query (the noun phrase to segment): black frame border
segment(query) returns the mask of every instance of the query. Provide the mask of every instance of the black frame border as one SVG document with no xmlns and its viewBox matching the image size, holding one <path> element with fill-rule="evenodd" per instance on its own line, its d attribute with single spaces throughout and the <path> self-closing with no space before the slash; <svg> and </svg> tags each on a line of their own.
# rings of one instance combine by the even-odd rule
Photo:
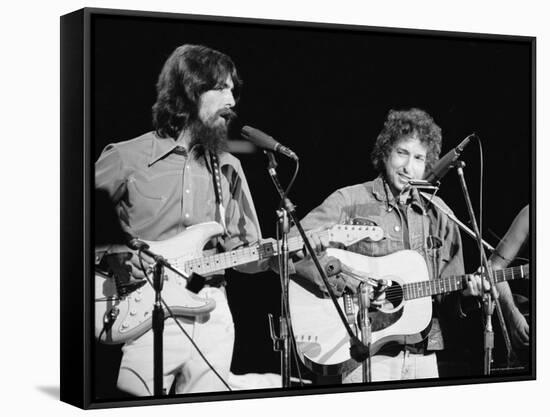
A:
<svg viewBox="0 0 550 417">
<path fill-rule="evenodd" d="M 533 380 L 536 378 L 536 252 L 536 37 L 384 27 L 217 16 L 95 8 L 83 8 L 60 18 L 60 85 L 61 179 L 61 237 L 60 266 L 61 270 L 60 309 L 60 400 L 78 407 L 88 409 L 149 405 L 278 397 L 409 388 Z M 366 387 L 361 385 L 327 386 L 320 388 L 302 388 L 219 393 L 112 401 L 93 401 L 91 370 L 93 332 L 91 319 L 93 283 L 91 268 L 94 256 L 91 237 L 93 173 L 91 155 L 91 47 L 91 20 L 95 14 L 100 15 L 218 22 L 323 29 L 333 29 L 390 34 L 431 36 L 441 38 L 470 38 L 507 41 L 526 42 L 531 45 L 531 184 L 530 231 L 532 284 L 531 289 L 531 375 L 441 379 L 377 383 Z"/>
</svg>

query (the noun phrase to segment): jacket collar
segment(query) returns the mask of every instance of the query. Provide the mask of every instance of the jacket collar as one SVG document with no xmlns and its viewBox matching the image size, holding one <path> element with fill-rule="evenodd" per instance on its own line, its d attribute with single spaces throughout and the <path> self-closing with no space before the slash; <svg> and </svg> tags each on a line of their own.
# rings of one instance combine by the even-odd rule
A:
<svg viewBox="0 0 550 417">
<path fill-rule="evenodd" d="M 377 200 L 385 202 L 388 206 L 392 206 L 396 207 L 398 203 L 393 194 L 387 182 L 384 178 L 382 174 L 381 174 L 373 181 L 372 192 L 374 196 Z M 424 214 L 425 213 L 425 209 L 420 197 L 420 195 L 417 189 L 413 188 L 410 193 L 410 196 L 408 200 L 408 203 L 419 211 Z"/>
</svg>

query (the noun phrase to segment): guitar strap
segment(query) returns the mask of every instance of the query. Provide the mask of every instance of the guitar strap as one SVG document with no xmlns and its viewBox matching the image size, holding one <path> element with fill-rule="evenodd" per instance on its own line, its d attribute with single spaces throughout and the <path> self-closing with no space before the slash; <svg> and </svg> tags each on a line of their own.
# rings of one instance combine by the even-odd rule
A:
<svg viewBox="0 0 550 417">
<path fill-rule="evenodd" d="M 222 226 L 224 230 L 224 234 L 228 235 L 225 218 L 225 208 L 223 205 L 223 197 L 221 185 L 221 177 L 218 156 L 212 152 L 208 152 L 210 160 L 210 164 L 212 169 L 212 176 L 217 210 L 217 214 L 219 218 L 219 221 Z"/>
</svg>

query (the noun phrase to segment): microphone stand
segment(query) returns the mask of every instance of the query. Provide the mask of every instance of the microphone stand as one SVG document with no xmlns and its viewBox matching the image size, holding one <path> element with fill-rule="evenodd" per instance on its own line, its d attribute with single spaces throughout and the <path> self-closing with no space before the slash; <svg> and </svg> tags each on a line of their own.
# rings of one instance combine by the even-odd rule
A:
<svg viewBox="0 0 550 417">
<path fill-rule="evenodd" d="M 165 258 L 149 250 L 149 246 L 143 242 L 136 241 L 138 251 L 146 254 L 154 259 L 155 263 L 153 269 L 153 280 L 152 285 L 155 292 L 155 298 L 152 316 L 153 344 L 153 366 L 154 388 L 154 396 L 159 396 L 166 395 L 163 385 L 163 338 L 165 314 L 163 308 L 162 291 L 164 279 L 164 268 L 171 270 L 188 281 L 189 276 L 171 265 Z"/>
<path fill-rule="evenodd" d="M 338 302 L 334 293 L 329 284 L 328 279 L 312 247 L 306 234 L 296 216 L 294 204 L 287 198 L 278 178 L 276 170 L 277 164 L 273 152 L 263 150 L 268 159 L 268 172 L 281 198 L 281 207 L 278 211 L 278 217 L 281 218 L 279 211 L 283 213 L 282 217 L 287 219 L 284 226 L 288 226 L 288 216 L 299 232 L 305 247 L 314 262 L 315 266 L 321 277 L 329 295 L 345 328 L 350 338 L 350 356 L 358 362 L 363 362 L 369 355 L 369 348 L 362 343 L 354 333 L 349 324 Z M 290 314 L 288 306 L 288 286 L 289 282 L 288 263 L 288 246 L 286 250 L 283 247 L 279 255 L 282 259 L 282 267 L 280 271 L 282 288 L 281 301 L 282 309 L 280 321 L 281 325 L 279 338 L 275 336 L 272 319 L 270 315 L 270 329 L 276 350 L 282 350 L 281 366 L 282 384 L 283 388 L 290 386 L 290 354 L 289 352 L 291 347 L 289 326 L 290 322 Z M 283 235 L 288 234 L 288 230 L 283 227 Z M 283 246 L 285 241 L 289 236 L 283 236 Z"/>
<path fill-rule="evenodd" d="M 152 318 L 152 325 L 154 341 L 154 352 L 153 356 L 154 368 L 154 396 L 160 396 L 165 394 L 163 386 L 163 342 L 164 320 L 165 316 L 163 311 L 161 293 L 164 279 L 164 268 L 162 262 L 156 262 L 156 263 L 153 269 L 153 286 L 155 293 L 155 299 Z"/>
<path fill-rule="evenodd" d="M 280 230 L 282 231 L 281 253 L 279 255 L 282 259 L 281 266 L 282 288 L 281 309 L 281 313 L 279 330 L 282 343 L 281 361 L 282 377 L 282 387 L 290 387 L 291 366 L 290 357 L 291 351 L 290 328 L 290 316 L 288 300 L 289 272 L 289 258 L 288 237 L 289 229 L 288 212 L 284 207 L 277 211 Z"/>
<path fill-rule="evenodd" d="M 362 383 L 372 382 L 371 369 L 371 356 L 370 352 L 372 331 L 371 333 L 371 324 L 368 315 L 368 310 L 370 306 L 370 296 L 372 291 L 372 287 L 367 286 L 364 282 L 360 284 L 359 291 L 359 308 L 358 321 L 360 326 L 361 338 L 362 343 L 367 347 L 367 354 L 362 364 Z"/>
<path fill-rule="evenodd" d="M 281 352 L 281 369 L 282 387 L 286 388 L 290 387 L 291 365 L 290 358 L 292 345 L 290 338 L 291 333 L 289 328 L 290 318 L 288 299 L 289 271 L 289 261 L 288 234 L 290 229 L 288 220 L 289 216 L 289 211 L 294 209 L 292 203 L 287 199 L 281 202 L 281 207 L 276 211 L 278 220 L 279 229 L 281 232 L 281 249 L 278 255 L 280 260 L 280 266 L 279 270 L 281 285 L 281 316 L 279 319 L 279 336 L 275 334 L 273 319 L 272 315 L 269 315 L 270 332 L 274 343 L 274 349 Z M 269 151 L 264 151 L 268 159 L 268 172 L 276 188 L 282 199 L 284 198 L 284 191 L 278 179 L 276 171 L 277 164 L 273 152 Z"/>
<path fill-rule="evenodd" d="M 489 375 L 491 371 L 492 353 L 494 346 L 494 334 L 492 324 L 492 317 L 493 311 L 496 306 L 497 315 L 502 331 L 505 344 L 508 366 L 510 366 L 511 355 L 513 351 L 501 308 L 495 283 L 492 270 L 489 266 L 487 258 L 484 249 L 480 231 L 478 227 L 464 176 L 464 171 L 465 163 L 462 161 L 457 161 L 453 164 L 456 167 L 462 189 L 466 202 L 471 223 L 473 227 L 481 258 L 484 272 L 481 279 L 483 285 L 486 276 L 490 287 L 489 291 L 483 290 L 483 303 L 485 319 L 484 342 L 484 374 Z"/>
</svg>

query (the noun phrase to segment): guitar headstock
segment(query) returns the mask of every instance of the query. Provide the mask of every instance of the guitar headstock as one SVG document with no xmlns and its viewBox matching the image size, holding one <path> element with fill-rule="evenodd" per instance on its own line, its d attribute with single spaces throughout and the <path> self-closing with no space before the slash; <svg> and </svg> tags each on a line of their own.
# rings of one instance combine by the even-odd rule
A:
<svg viewBox="0 0 550 417">
<path fill-rule="evenodd" d="M 369 239 L 371 241 L 379 241 L 384 237 L 382 228 L 377 226 L 363 225 L 352 225 L 338 224 L 329 229 L 329 240 L 332 242 L 337 242 L 342 244 L 346 247 L 365 239 Z"/>
</svg>

